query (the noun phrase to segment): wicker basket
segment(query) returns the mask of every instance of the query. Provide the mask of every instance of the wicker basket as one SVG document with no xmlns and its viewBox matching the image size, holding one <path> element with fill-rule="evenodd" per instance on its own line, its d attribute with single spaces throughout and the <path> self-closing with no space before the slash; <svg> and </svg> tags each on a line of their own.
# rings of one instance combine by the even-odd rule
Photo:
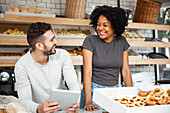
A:
<svg viewBox="0 0 170 113">
<path fill-rule="evenodd" d="M 75 18 L 80 19 L 85 18 L 86 4 L 87 0 L 66 0 L 65 16 L 66 17 L 71 18 Z"/>
<path fill-rule="evenodd" d="M 159 13 L 162 3 L 156 0 L 137 0 L 137 4 L 136 9 L 134 16 L 133 22 L 148 23 L 150 23 L 155 24 L 157 20 L 157 18 L 159 14 Z"/>
</svg>

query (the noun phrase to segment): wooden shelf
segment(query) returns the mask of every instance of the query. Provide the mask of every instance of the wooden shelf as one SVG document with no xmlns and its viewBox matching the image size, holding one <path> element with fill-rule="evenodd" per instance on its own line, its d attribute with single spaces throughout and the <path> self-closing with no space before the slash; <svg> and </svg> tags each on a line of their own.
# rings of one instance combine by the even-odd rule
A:
<svg viewBox="0 0 170 113">
<path fill-rule="evenodd" d="M 0 37 L 0 45 L 24 45 L 28 46 L 27 39 L 25 38 L 8 38 Z M 57 46 L 81 46 L 83 43 L 84 39 L 61 39 L 57 38 Z"/>
<path fill-rule="evenodd" d="M 15 65 L 18 60 L 19 59 L 0 59 L 0 67 L 11 67 L 15 66 Z M 76 58 L 72 59 L 73 66 L 74 65 L 83 65 L 83 60 L 81 59 L 74 59 Z"/>
<path fill-rule="evenodd" d="M 146 29 L 153 30 L 161 30 L 170 31 L 170 25 L 166 25 L 154 24 L 140 23 L 129 23 L 127 27 L 125 28 L 132 29 L 144 29 L 148 30 Z"/>
<path fill-rule="evenodd" d="M 0 67 L 10 67 L 15 66 L 15 65 L 18 60 L 19 59 L 0 59 Z"/>
<path fill-rule="evenodd" d="M 160 42 L 144 41 L 128 41 L 131 47 L 170 47 L 170 42 Z M 24 45 L 28 46 L 27 39 L 25 38 L 6 38 L 0 37 L 0 45 Z M 82 46 L 84 39 L 67 39 L 57 38 L 57 46 Z"/>
<path fill-rule="evenodd" d="M 91 26 L 89 25 L 90 21 L 91 20 L 85 19 L 78 19 L 66 18 L 62 18 L 46 17 L 29 16 L 17 15 L 12 15 L 6 14 L 5 13 L 4 18 L 0 18 L 0 21 L 4 22 L 8 22 L 23 23 L 30 23 L 41 22 L 45 22 L 51 24 L 66 25 L 71 25 L 86 26 Z"/>
<path fill-rule="evenodd" d="M 4 37 L 0 37 L 0 45 L 27 45 L 28 47 L 27 39 L 25 38 L 9 38 L 5 37 L 4 39 Z"/>
<path fill-rule="evenodd" d="M 139 65 L 152 64 L 170 64 L 170 59 L 129 59 L 129 64 L 132 65 Z"/>
<path fill-rule="evenodd" d="M 140 65 L 155 64 L 170 64 L 170 59 L 129 59 L 129 65 Z M 19 59 L 0 59 L 0 67 L 10 67 L 15 66 L 15 65 L 18 60 Z M 83 65 L 83 59 L 74 59 L 76 58 L 72 59 L 73 65 Z"/>
<path fill-rule="evenodd" d="M 28 23 L 41 22 L 45 22 L 51 24 L 65 25 L 69 25 L 86 26 L 92 26 L 88 24 L 90 23 L 90 20 L 88 19 L 81 19 L 65 18 L 60 18 L 44 17 L 40 17 L 30 16 L 16 15 L 12 15 L 6 14 L 5 13 L 4 18 L 0 18 L 0 21 L 3 22 L 21 23 Z M 161 30 L 170 31 L 170 25 L 161 25 L 155 24 L 139 23 L 129 23 L 127 27 L 125 28 L 130 29 L 144 29 L 157 30 Z"/>
<path fill-rule="evenodd" d="M 163 47 L 162 48 L 166 47 L 170 47 L 170 42 L 159 42 L 145 41 L 128 41 L 131 47 L 161 47 L 159 48 Z"/>
</svg>

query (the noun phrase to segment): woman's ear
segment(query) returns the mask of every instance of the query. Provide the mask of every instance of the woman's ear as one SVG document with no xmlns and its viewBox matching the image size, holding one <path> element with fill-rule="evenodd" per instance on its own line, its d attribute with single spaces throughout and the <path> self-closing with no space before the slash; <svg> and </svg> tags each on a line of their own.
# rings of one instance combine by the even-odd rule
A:
<svg viewBox="0 0 170 113">
<path fill-rule="evenodd" d="M 35 44 L 36 49 L 40 50 L 41 52 L 44 48 L 44 45 L 42 43 L 38 42 Z"/>
</svg>

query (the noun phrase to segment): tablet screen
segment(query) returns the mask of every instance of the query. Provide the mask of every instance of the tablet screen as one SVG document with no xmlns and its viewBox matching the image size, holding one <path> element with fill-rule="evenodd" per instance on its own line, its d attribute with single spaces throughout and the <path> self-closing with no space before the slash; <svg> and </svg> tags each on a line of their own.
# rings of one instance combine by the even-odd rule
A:
<svg viewBox="0 0 170 113">
<path fill-rule="evenodd" d="M 49 102 L 53 102 L 55 101 L 61 106 L 62 110 L 65 110 L 69 107 L 73 106 L 73 104 L 77 103 L 80 95 L 80 91 L 63 90 L 59 89 L 52 89 L 48 100 Z"/>
</svg>

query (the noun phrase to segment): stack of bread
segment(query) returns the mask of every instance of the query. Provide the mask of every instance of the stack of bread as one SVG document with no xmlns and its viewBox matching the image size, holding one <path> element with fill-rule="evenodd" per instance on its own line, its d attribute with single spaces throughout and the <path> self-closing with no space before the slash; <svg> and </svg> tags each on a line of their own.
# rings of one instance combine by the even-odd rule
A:
<svg viewBox="0 0 170 113">
<path fill-rule="evenodd" d="M 72 29 L 54 29 L 56 36 L 88 36 L 80 30 Z"/>
<path fill-rule="evenodd" d="M 170 104 L 170 90 L 169 88 L 166 92 L 162 89 L 156 88 L 154 90 L 150 90 L 148 93 L 144 91 L 140 91 L 137 96 L 131 98 L 127 97 L 121 98 L 122 99 L 118 98 L 113 98 L 114 100 L 119 102 L 127 107 L 139 107 L 144 106 L 159 105 L 163 105 Z"/>
<path fill-rule="evenodd" d="M 143 37 L 142 33 L 138 32 L 140 31 L 134 30 L 130 31 L 124 30 L 126 31 L 122 34 L 128 39 L 144 39 L 144 35 Z"/>
<path fill-rule="evenodd" d="M 0 53 L 0 57 L 3 56 L 21 56 L 25 55 L 28 51 L 28 49 L 26 49 L 26 51 L 25 49 L 23 53 Z"/>
<path fill-rule="evenodd" d="M 9 29 L 3 32 L 3 34 L 18 35 L 26 35 L 24 32 L 16 28 L 13 30 Z"/>
<path fill-rule="evenodd" d="M 73 49 L 75 50 L 67 50 L 70 54 L 70 56 L 82 56 L 82 51 L 81 51 L 77 48 Z"/>
</svg>

